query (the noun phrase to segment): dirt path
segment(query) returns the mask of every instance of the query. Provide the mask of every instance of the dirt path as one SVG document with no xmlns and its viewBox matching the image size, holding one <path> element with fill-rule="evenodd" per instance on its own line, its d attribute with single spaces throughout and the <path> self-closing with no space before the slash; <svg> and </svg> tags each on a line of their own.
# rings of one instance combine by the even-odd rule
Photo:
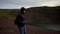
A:
<svg viewBox="0 0 60 34">
<path fill-rule="evenodd" d="M 4 17 L 0 17 L 0 34 L 19 34 L 19 32 L 18 27 L 14 24 L 14 20 L 10 20 Z M 26 34 L 60 34 L 60 31 L 56 31 L 43 28 L 36 27 L 28 25 L 27 24 L 26 29 L 27 30 Z"/>
</svg>

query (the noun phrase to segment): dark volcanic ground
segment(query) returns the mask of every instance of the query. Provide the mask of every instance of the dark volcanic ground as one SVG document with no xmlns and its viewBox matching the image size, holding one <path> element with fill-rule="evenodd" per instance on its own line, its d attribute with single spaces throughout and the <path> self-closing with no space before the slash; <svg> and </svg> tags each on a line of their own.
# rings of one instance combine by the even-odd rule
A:
<svg viewBox="0 0 60 34">
<path fill-rule="evenodd" d="M 0 17 L 0 34 L 19 34 L 19 32 L 18 27 L 14 24 L 14 20 L 8 19 L 5 17 Z M 26 34 L 60 34 L 60 31 L 57 31 L 53 30 L 40 27 L 30 26 L 32 25 L 26 25 Z"/>
</svg>

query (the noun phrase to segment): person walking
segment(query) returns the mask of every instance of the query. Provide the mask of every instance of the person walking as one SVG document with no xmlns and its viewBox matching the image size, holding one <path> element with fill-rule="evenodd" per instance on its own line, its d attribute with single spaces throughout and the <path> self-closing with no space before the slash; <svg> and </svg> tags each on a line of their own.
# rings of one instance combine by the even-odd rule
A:
<svg viewBox="0 0 60 34">
<path fill-rule="evenodd" d="M 26 22 L 24 16 L 25 12 L 25 8 L 23 6 L 20 10 L 20 11 L 15 20 L 15 24 L 17 25 L 20 32 L 20 34 L 25 34 L 26 31 L 25 26 Z"/>
</svg>

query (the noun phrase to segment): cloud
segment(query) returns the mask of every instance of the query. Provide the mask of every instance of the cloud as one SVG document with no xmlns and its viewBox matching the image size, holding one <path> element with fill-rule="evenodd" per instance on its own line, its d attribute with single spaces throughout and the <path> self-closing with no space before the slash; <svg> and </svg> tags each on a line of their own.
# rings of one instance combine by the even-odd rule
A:
<svg viewBox="0 0 60 34">
<path fill-rule="evenodd" d="M 0 0 L 0 3 L 6 3 L 18 5 L 30 6 L 40 5 L 41 4 L 50 0 Z"/>
<path fill-rule="evenodd" d="M 23 6 L 26 7 L 30 7 L 43 6 L 60 6 L 59 2 L 60 4 L 60 0 L 0 0 L 0 8 L 5 7 L 6 8 L 7 7 L 12 8 L 16 7 L 14 8 L 19 8 Z"/>
<path fill-rule="evenodd" d="M 56 6 L 60 6 L 60 2 L 58 1 L 49 1 L 51 2 L 47 2 L 41 5 L 44 6 L 50 6 L 51 7 Z"/>
</svg>

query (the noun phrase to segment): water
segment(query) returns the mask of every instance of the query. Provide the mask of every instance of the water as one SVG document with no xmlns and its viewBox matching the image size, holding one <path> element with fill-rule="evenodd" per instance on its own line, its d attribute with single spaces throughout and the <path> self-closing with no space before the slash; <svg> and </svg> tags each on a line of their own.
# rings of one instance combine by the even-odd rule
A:
<svg viewBox="0 0 60 34">
<path fill-rule="evenodd" d="M 40 27 L 50 29 L 58 31 L 60 31 L 60 25 L 54 24 L 38 24 L 34 23 L 36 24 L 30 24 L 37 27 Z"/>
</svg>

